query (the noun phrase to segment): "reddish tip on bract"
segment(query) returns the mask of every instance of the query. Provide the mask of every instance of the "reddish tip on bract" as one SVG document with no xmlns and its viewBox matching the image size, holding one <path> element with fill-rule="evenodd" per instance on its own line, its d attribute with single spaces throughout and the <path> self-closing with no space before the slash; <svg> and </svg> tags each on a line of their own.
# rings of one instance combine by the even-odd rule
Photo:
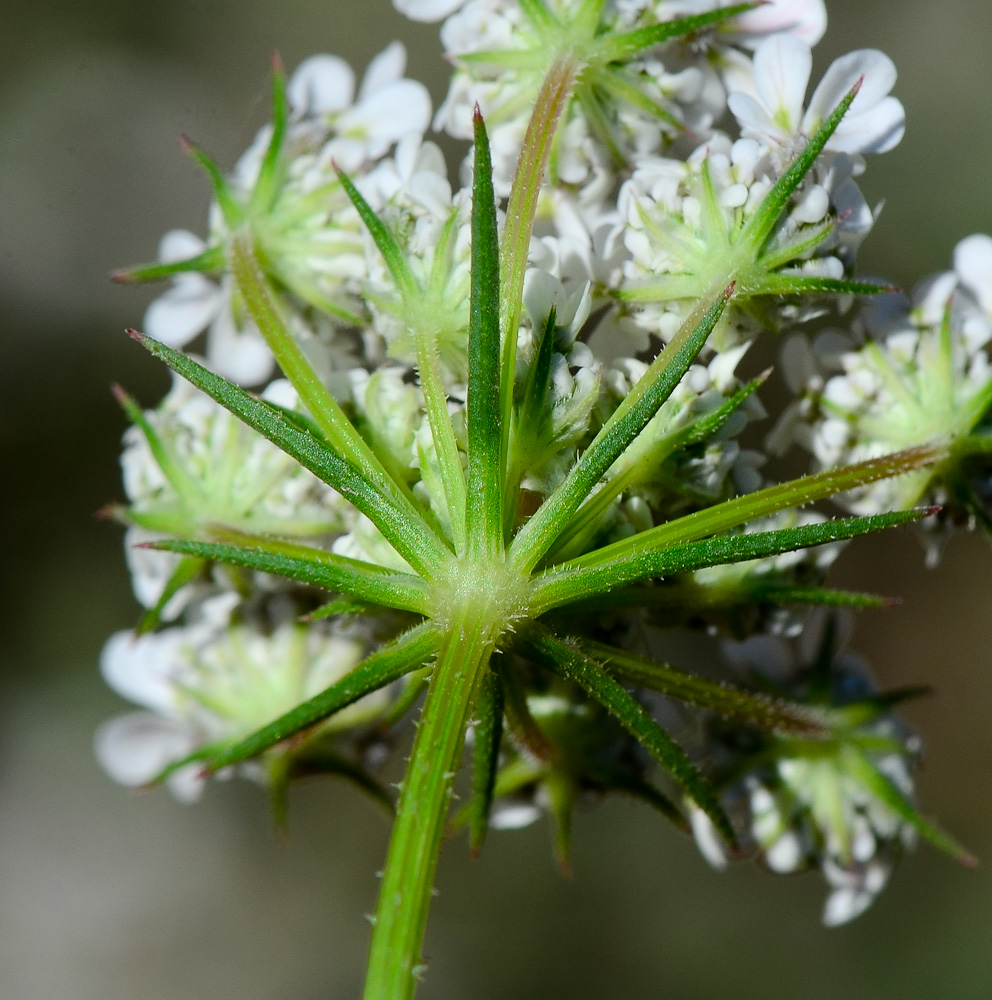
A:
<svg viewBox="0 0 992 1000">
<path fill-rule="evenodd" d="M 127 402 L 131 399 L 129 395 L 118 383 L 113 383 L 111 386 L 111 391 L 115 399 L 122 404 Z"/>
<path fill-rule="evenodd" d="M 181 134 L 178 139 L 179 146 L 182 151 L 187 153 L 195 148 L 195 144 L 189 137 L 184 134 Z"/>
<path fill-rule="evenodd" d="M 861 89 L 865 79 L 865 75 L 862 74 L 852 88 L 852 91 L 855 96 L 859 93 Z"/>
<path fill-rule="evenodd" d="M 129 337 L 139 343 L 143 343 L 146 338 L 144 334 L 133 328 L 127 328 L 125 332 Z"/>
<path fill-rule="evenodd" d="M 477 101 L 474 106 L 473 120 L 476 125 L 483 121 L 483 117 L 480 106 Z"/>
<path fill-rule="evenodd" d="M 128 283 L 133 280 L 132 271 L 122 268 L 111 271 L 110 278 L 112 282 L 119 283 Z"/>
<path fill-rule="evenodd" d="M 279 52 L 274 52 L 270 58 L 270 68 L 273 73 L 278 74 L 282 74 L 284 71 L 284 65 Z"/>
<path fill-rule="evenodd" d="M 728 301 L 735 293 L 737 281 L 732 281 L 726 288 L 723 293 L 723 298 Z"/>
</svg>

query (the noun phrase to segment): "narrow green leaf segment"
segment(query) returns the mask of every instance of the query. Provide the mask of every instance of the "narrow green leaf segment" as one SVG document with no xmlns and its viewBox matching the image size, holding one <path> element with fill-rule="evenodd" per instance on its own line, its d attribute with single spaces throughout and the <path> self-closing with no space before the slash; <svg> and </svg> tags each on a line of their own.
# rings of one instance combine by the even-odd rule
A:
<svg viewBox="0 0 992 1000">
<path fill-rule="evenodd" d="M 699 353 L 720 317 L 733 290 L 731 285 L 700 315 L 698 309 L 686 320 L 679 335 L 672 341 L 604 426 L 564 481 L 520 531 L 511 546 L 510 557 L 515 565 L 531 570 L 565 529 L 570 519 L 592 492 L 601 477 L 645 427 L 675 389 Z"/>
<path fill-rule="evenodd" d="M 707 567 L 764 558 L 790 551 L 847 539 L 918 520 L 927 515 L 928 511 L 920 510 L 845 519 L 781 530 L 721 537 L 708 540 L 633 551 L 619 558 L 588 568 L 571 568 L 566 564 L 545 574 L 535 592 L 532 607 L 539 613 L 638 582 L 696 570 Z"/>
<path fill-rule="evenodd" d="M 281 542 L 265 538 L 245 536 L 241 545 L 183 540 L 169 540 L 153 543 L 149 547 L 206 560 L 220 562 L 281 576 L 324 589 L 343 592 L 349 596 L 381 606 L 422 613 L 429 607 L 429 590 L 418 576 L 385 570 L 378 566 L 334 554 L 321 549 Z"/>
<path fill-rule="evenodd" d="M 943 447 L 926 445 L 848 466 L 830 470 L 772 486 L 725 502 L 656 527 L 578 558 L 567 564 L 573 568 L 595 566 L 655 547 L 660 548 L 699 539 L 793 507 L 798 507 L 883 479 L 928 467 L 941 459 L 946 451 Z"/>
<path fill-rule="evenodd" d="M 683 751 L 636 700 L 594 660 L 574 645 L 541 628 L 535 628 L 525 641 L 526 647 L 535 658 L 568 680 L 573 681 L 591 697 L 602 704 L 666 769 L 685 791 L 707 814 L 730 844 L 735 844 L 736 840 L 731 824 L 711 788 Z"/>
<path fill-rule="evenodd" d="M 232 239 L 231 267 L 240 292 L 282 371 L 291 382 L 330 444 L 373 480 L 388 487 L 393 485 L 380 464 L 344 414 L 337 402 L 319 379 L 283 320 L 277 301 L 266 281 L 256 258 L 250 233 L 246 232 Z"/>
<path fill-rule="evenodd" d="M 502 292 L 499 313 L 501 330 L 503 335 L 500 386 L 500 411 L 502 416 L 501 465 L 506 466 L 513 400 L 518 328 L 522 306 L 522 295 L 531 238 L 546 168 L 556 134 L 571 95 L 580 66 L 577 60 L 566 55 L 553 63 L 543 80 L 522 146 L 507 207 L 500 262 L 500 285 Z M 534 7 L 544 6 L 535 0 Z"/>
<path fill-rule="evenodd" d="M 473 190 L 470 328 L 469 335 L 468 432 L 469 443 L 466 523 L 471 555 L 476 556 L 501 552 L 503 547 L 503 477 L 501 457 L 502 423 L 500 408 L 499 252 L 497 235 L 495 202 L 488 139 L 481 114 L 475 109 L 475 165 Z"/>
<path fill-rule="evenodd" d="M 479 681 L 479 695 L 477 700 L 472 769 L 472 791 L 470 803 L 470 822 L 469 833 L 471 850 L 476 856 L 481 852 L 488 828 L 489 814 L 494 791 L 502 732 L 503 710 L 503 690 L 500 678 L 492 668 L 483 672 Z"/>
<path fill-rule="evenodd" d="M 689 16 L 622 33 L 613 33 L 605 37 L 597 47 L 595 57 L 598 61 L 607 62 L 628 58 L 671 39 L 693 33 L 720 22 L 758 7 L 761 3 L 753 2 L 724 7 L 698 15 Z"/>
<path fill-rule="evenodd" d="M 600 663 L 606 671 L 620 681 L 648 689 L 727 717 L 741 718 L 773 732 L 796 735 L 809 739 L 826 738 L 829 734 L 826 716 L 815 709 L 752 693 L 725 683 L 717 683 L 668 665 L 597 642 L 573 640 L 586 655 Z"/>
<path fill-rule="evenodd" d="M 436 653 L 442 641 L 438 631 L 425 624 L 410 630 L 372 654 L 343 679 L 269 724 L 236 745 L 218 750 L 206 757 L 206 764 L 212 772 L 259 755 L 322 721 L 351 704 L 418 668 Z"/>
<path fill-rule="evenodd" d="M 874 766 L 864 752 L 855 745 L 846 745 L 841 751 L 841 760 L 844 767 L 867 791 L 889 807 L 895 814 L 908 823 L 924 838 L 937 848 L 967 867 L 976 867 L 977 861 L 974 855 L 938 826 L 919 814 L 889 779 Z"/>
</svg>

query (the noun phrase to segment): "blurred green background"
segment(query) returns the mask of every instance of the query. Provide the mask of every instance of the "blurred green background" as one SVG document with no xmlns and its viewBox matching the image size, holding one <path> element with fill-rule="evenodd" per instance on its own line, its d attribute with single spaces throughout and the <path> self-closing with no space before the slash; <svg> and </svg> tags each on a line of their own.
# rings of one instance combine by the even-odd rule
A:
<svg viewBox="0 0 992 1000">
<path fill-rule="evenodd" d="M 105 636 L 136 621 L 117 528 L 94 520 L 94 510 L 121 495 L 116 455 L 124 422 L 107 390 L 120 381 L 148 405 L 160 398 L 168 379 L 120 331 L 138 323 L 154 290 L 113 288 L 106 278 L 112 267 L 152 258 L 161 232 L 180 225 L 203 233 L 208 189 L 174 141 L 184 131 L 231 165 L 266 116 L 266 68 L 273 49 L 292 67 L 315 50 L 341 53 L 360 71 L 395 36 L 408 44 L 411 72 L 442 97 L 445 73 L 434 28 L 405 23 L 386 1 L 186 0 L 154 4 L 132 0 L 2 0 L 0 24 L 0 585 L 3 589 L 0 660 L 0 996 L 14 1000 L 184 1000 L 323 1000 L 358 996 L 376 880 L 389 830 L 379 813 L 348 788 L 325 782 L 299 788 L 292 798 L 290 838 L 278 843 L 257 788 L 217 784 L 196 807 L 181 807 L 161 792 L 136 796 L 109 784 L 90 755 L 93 727 L 125 706 L 99 680 L 96 661 Z M 818 925 L 824 887 L 816 877 L 774 879 L 748 864 L 718 876 L 683 840 L 642 808 L 614 801 L 578 819 L 573 882 L 562 882 L 551 865 L 546 827 L 493 837 L 481 862 L 470 863 L 460 842 L 446 849 L 429 932 L 426 1000 L 704 998 L 791 1000 L 991 997 L 992 984 L 992 548 L 975 538 L 954 541 L 937 572 L 923 573 L 921 548 L 904 535 L 869 540 L 846 553 L 837 579 L 905 597 L 901 608 L 862 617 L 855 640 L 885 683 L 932 682 L 938 695 L 905 712 L 926 738 L 927 760 L 919 782 L 922 803 L 985 860 L 978 872 L 964 871 L 926 847 L 909 856 L 874 909 L 850 927 L 827 932 Z M 871 162 L 864 186 L 870 199 L 887 205 L 861 257 L 863 269 L 905 285 L 945 265 L 958 238 L 992 228 L 989 164 L 992 150 L 992 5 L 984 0 L 835 0 L 814 76 L 842 51 L 875 45 L 892 54 L 902 74 L 895 92 L 907 106 L 908 136 L 895 152 Z"/>
</svg>

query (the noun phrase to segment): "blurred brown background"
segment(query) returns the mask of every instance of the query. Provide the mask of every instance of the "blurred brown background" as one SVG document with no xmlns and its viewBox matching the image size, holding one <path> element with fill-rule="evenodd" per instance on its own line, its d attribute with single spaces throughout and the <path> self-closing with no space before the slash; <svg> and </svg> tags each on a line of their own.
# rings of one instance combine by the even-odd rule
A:
<svg viewBox="0 0 992 1000">
<path fill-rule="evenodd" d="M 114 288 L 105 277 L 113 267 L 153 257 L 160 233 L 176 225 L 203 232 L 207 186 L 174 142 L 185 131 L 230 165 L 265 118 L 266 68 L 273 49 L 292 67 L 315 50 L 342 53 L 358 70 L 394 36 L 408 43 L 411 70 L 441 99 L 445 81 L 435 29 L 403 22 L 387 1 L 113 0 L 3 0 L 0 13 L 0 603 L 0 996 L 14 1000 L 310 1000 L 357 997 L 386 826 L 376 810 L 340 784 L 313 784 L 294 794 L 289 843 L 272 837 L 262 796 L 250 785 L 215 786 L 199 806 L 182 807 L 160 792 L 138 797 L 111 785 L 91 759 L 91 733 L 100 721 L 124 707 L 97 678 L 97 655 L 107 634 L 136 620 L 116 528 L 93 520 L 97 507 L 121 495 L 116 455 L 124 423 L 107 389 L 116 379 L 150 405 L 168 384 L 163 372 L 120 333 L 140 319 L 153 290 Z M 715 875 L 687 843 L 642 809 L 616 801 L 579 818 L 573 882 L 561 882 L 550 861 L 546 828 L 493 836 L 482 861 L 470 864 L 462 843 L 446 850 L 428 938 L 430 968 L 423 997 L 465 1000 L 590 1000 L 763 998 L 770 1000 L 989 998 L 992 980 L 992 548 L 977 538 L 954 542 L 937 572 L 923 573 L 921 551 L 908 537 L 869 540 L 844 556 L 840 580 L 905 596 L 901 608 L 863 617 L 855 638 L 885 683 L 933 682 L 938 696 L 906 712 L 927 740 L 922 803 L 983 858 L 984 867 L 967 873 L 926 847 L 910 856 L 876 906 L 854 925 L 828 933 L 818 923 L 824 887 L 816 877 L 773 879 L 750 865 Z M 895 92 L 907 106 L 908 133 L 898 150 L 870 163 L 865 192 L 887 206 L 862 255 L 863 269 L 908 285 L 946 264 L 957 239 L 992 227 L 989 163 L 992 147 L 992 9 L 987 0 L 831 0 L 831 23 L 814 78 L 837 53 L 873 45 L 891 53 L 902 73 Z"/>
</svg>

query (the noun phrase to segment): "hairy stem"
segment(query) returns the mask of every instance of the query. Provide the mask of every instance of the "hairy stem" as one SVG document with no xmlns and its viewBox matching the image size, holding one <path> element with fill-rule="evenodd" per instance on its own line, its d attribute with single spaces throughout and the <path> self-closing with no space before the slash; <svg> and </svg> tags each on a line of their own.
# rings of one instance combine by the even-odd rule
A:
<svg viewBox="0 0 992 1000">
<path fill-rule="evenodd" d="M 478 677 L 492 655 L 495 639 L 474 608 L 466 607 L 450 619 L 447 636 L 436 663 L 403 783 L 376 912 L 363 1000 L 410 1000 L 414 995 L 421 966 L 420 953 L 432 891 L 433 882 L 455 776 Z"/>
</svg>

